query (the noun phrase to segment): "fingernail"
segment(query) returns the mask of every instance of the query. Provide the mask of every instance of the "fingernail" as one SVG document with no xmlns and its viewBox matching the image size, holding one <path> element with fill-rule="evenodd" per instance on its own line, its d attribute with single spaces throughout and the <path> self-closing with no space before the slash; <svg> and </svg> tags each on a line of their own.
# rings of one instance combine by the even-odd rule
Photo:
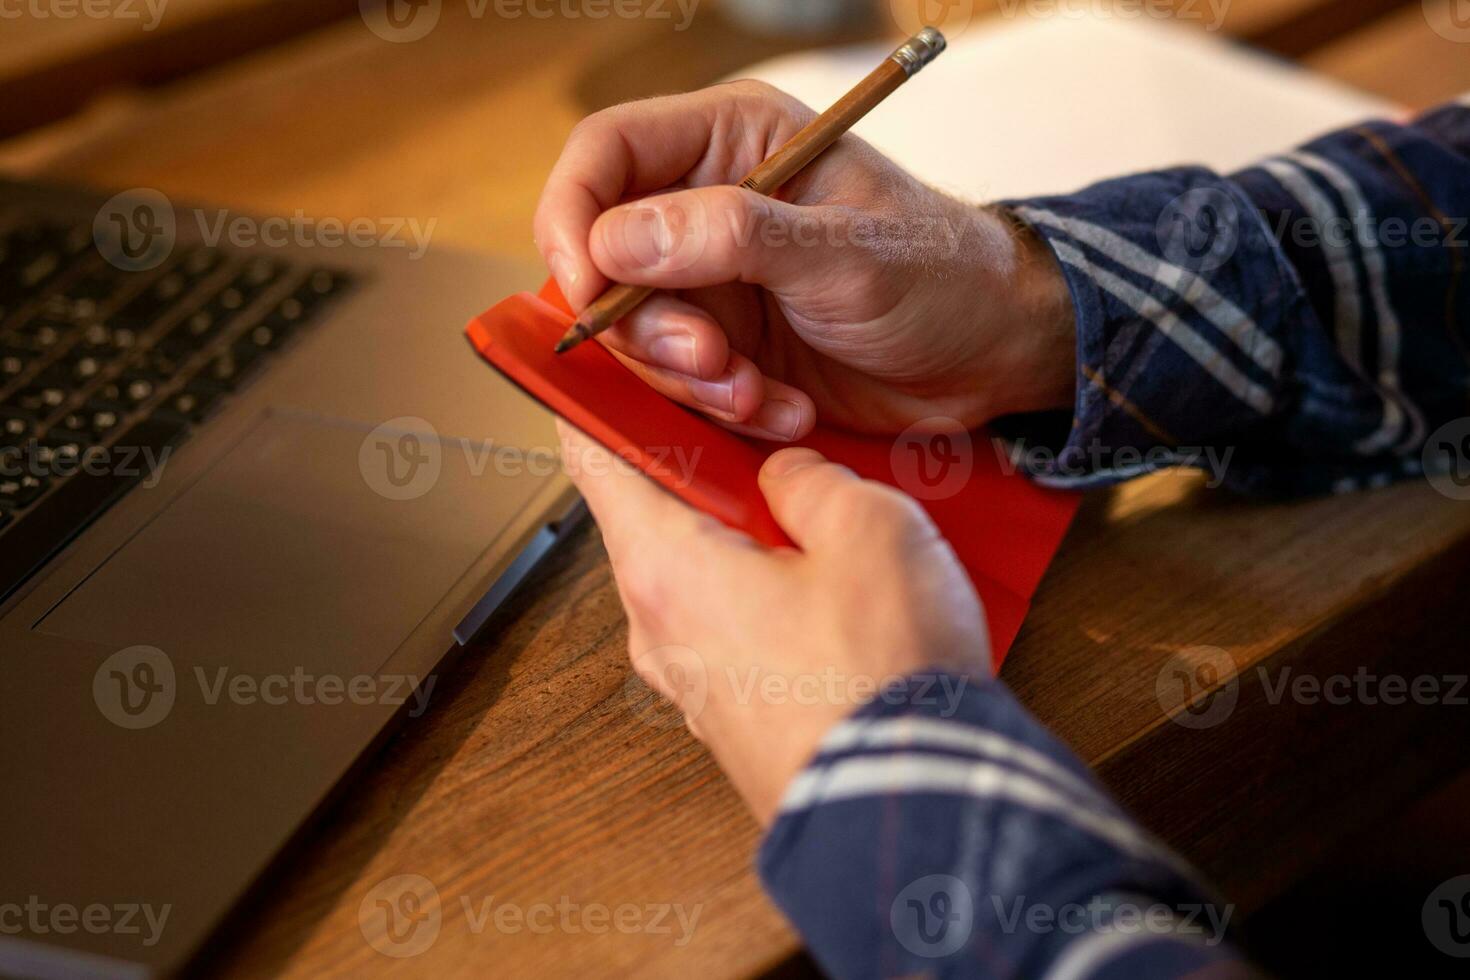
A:
<svg viewBox="0 0 1470 980">
<path fill-rule="evenodd" d="M 791 440 L 795 438 L 803 419 L 803 412 L 801 406 L 795 402 L 783 399 L 771 399 L 764 402 L 752 419 L 750 424 L 780 439 Z"/>
<path fill-rule="evenodd" d="M 799 470 L 823 461 L 823 457 L 814 450 L 800 448 L 782 450 L 770 456 L 764 465 L 764 470 L 767 475 L 778 478 L 785 477 Z"/>
<path fill-rule="evenodd" d="M 672 236 L 661 210 L 645 206 L 629 206 L 609 212 L 617 217 L 605 226 L 615 255 L 624 255 L 635 265 L 646 268 L 657 268 L 670 254 Z M 613 242 L 620 237 L 622 249 L 617 249 Z"/>
<path fill-rule="evenodd" d="M 697 346 L 695 336 L 684 334 L 671 334 L 655 340 L 650 349 L 650 353 L 660 366 L 694 377 L 698 374 Z"/>
<path fill-rule="evenodd" d="M 713 409 L 727 413 L 734 413 L 734 374 L 730 373 L 725 378 L 713 381 L 697 380 L 690 381 L 690 391 L 694 398 Z"/>
<path fill-rule="evenodd" d="M 569 260 L 562 254 L 558 252 L 552 254 L 548 260 L 548 265 L 553 276 L 564 294 L 570 290 L 580 278 L 580 274 Z"/>
</svg>

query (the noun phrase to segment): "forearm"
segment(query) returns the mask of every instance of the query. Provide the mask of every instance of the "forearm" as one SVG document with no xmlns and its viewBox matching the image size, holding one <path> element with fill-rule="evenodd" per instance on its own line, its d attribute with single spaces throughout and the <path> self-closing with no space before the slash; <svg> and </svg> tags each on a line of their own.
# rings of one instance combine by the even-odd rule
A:
<svg viewBox="0 0 1470 980">
<path fill-rule="evenodd" d="M 1178 463 L 1201 465 L 1234 489 L 1262 493 L 1320 492 L 1372 485 L 1419 472 L 1424 441 L 1440 425 L 1464 414 L 1470 375 L 1470 228 L 1470 107 L 1451 105 L 1405 126 L 1377 122 L 1338 132 L 1227 178 L 1203 168 L 1178 168 L 1105 182 L 1072 195 L 1007 203 L 1050 246 L 1068 283 L 1078 323 L 1076 401 L 1070 430 L 1054 441 L 1017 440 L 1017 461 L 1048 484 L 1078 487 L 1107 483 Z"/>
<path fill-rule="evenodd" d="M 1140 829 L 1107 797 L 1076 758 L 1022 709 L 1000 683 L 929 674 L 885 693 L 826 737 L 818 756 L 792 784 L 759 857 L 763 880 L 825 970 L 838 978 L 923 975 L 998 978 L 1044 976 L 1157 978 L 1197 975 L 1225 978 L 1252 975 L 1225 938 L 1231 910 L 1209 895 L 1182 861 Z"/>
</svg>

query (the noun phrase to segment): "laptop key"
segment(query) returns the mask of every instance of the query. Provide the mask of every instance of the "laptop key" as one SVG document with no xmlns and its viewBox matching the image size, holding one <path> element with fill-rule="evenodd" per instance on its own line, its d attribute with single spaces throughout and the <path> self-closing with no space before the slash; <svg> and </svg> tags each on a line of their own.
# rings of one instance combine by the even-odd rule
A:
<svg viewBox="0 0 1470 980">
<path fill-rule="evenodd" d="M 33 433 L 37 424 L 37 420 L 34 415 L 10 408 L 0 407 L 0 443 L 18 444 L 23 441 Z"/>
<path fill-rule="evenodd" d="M 0 387 L 22 374 L 32 362 L 36 355 L 32 352 L 10 347 L 0 347 Z"/>
<path fill-rule="evenodd" d="M 71 324 L 39 316 L 11 330 L 11 335 L 18 339 L 19 345 L 36 352 L 47 352 L 57 347 L 68 334 L 74 329 Z"/>
<path fill-rule="evenodd" d="M 128 410 L 138 407 L 152 399 L 158 388 L 157 380 L 137 372 L 129 372 L 105 382 L 95 394 L 97 400 L 107 405 Z"/>
<path fill-rule="evenodd" d="M 192 284 L 188 278 L 179 271 L 171 271 L 166 274 L 148 290 L 148 296 L 161 305 L 166 305 L 183 295 Z"/>
<path fill-rule="evenodd" d="M 200 373 L 200 377 L 227 390 L 234 390 L 253 370 L 262 357 L 259 351 L 251 347 L 237 346 L 222 353 L 208 363 Z"/>
<path fill-rule="evenodd" d="M 36 459 L 43 467 L 59 469 L 63 465 L 71 469 L 75 468 L 85 450 L 91 445 L 91 440 L 86 433 L 63 429 L 52 428 L 42 439 L 38 440 L 35 451 Z"/>
<path fill-rule="evenodd" d="M 253 299 L 279 279 L 286 268 L 279 263 L 266 258 L 253 258 L 248 261 L 232 283 L 231 288 L 235 289 L 248 299 Z"/>
<path fill-rule="evenodd" d="M 8 475 L 0 476 L 0 510 L 15 510 L 23 508 L 36 500 L 46 489 L 47 484 L 44 479 L 29 473 L 19 475 Z"/>
<path fill-rule="evenodd" d="M 295 295 L 305 303 L 310 299 L 323 299 L 333 295 L 350 285 L 350 277 L 343 273 L 322 269 L 312 272 L 298 289 Z"/>
<path fill-rule="evenodd" d="M 265 317 L 265 322 L 290 327 L 294 327 L 304 321 L 310 312 L 308 307 L 298 297 L 292 296 L 284 299 Z"/>
<path fill-rule="evenodd" d="M 304 322 L 312 318 L 320 308 L 350 285 L 351 281 L 346 275 L 326 270 L 316 270 L 294 289 L 290 296 L 280 302 L 270 317 L 286 323 Z"/>
<path fill-rule="evenodd" d="M 200 347 L 220 332 L 236 314 L 232 311 L 218 306 L 212 304 L 192 314 L 170 332 L 169 336 L 189 340 Z"/>
<path fill-rule="evenodd" d="M 195 424 L 201 422 L 222 398 L 225 392 L 209 384 L 196 380 L 187 385 L 181 390 L 166 398 L 156 411 L 161 414 L 167 414 Z"/>
<path fill-rule="evenodd" d="M 236 349 L 251 349 L 262 353 L 276 350 L 284 343 L 290 332 L 289 327 L 279 324 L 262 323 L 248 330 L 235 344 Z"/>
<path fill-rule="evenodd" d="M 70 397 L 70 391 L 65 385 L 38 383 L 31 385 L 12 396 L 7 402 L 8 406 L 39 417 L 48 416 L 67 402 Z"/>
<path fill-rule="evenodd" d="M 176 266 L 176 270 L 182 274 L 192 283 L 196 283 L 205 278 L 218 267 L 221 261 L 221 255 L 217 251 L 204 247 L 198 247 L 189 251 Z"/>
<path fill-rule="evenodd" d="M 111 363 L 111 358 L 98 355 L 85 347 L 77 347 L 63 357 L 59 365 L 66 381 L 70 381 L 75 387 L 84 387 L 102 374 Z M 46 374 L 48 379 L 52 376 L 49 370 Z"/>
<path fill-rule="evenodd" d="M 246 291 L 232 284 L 224 289 L 212 300 L 208 308 L 218 319 L 225 320 L 242 311 L 249 305 L 251 297 Z"/>
<path fill-rule="evenodd" d="M 88 324 L 83 330 L 78 346 L 94 350 L 113 351 L 129 349 L 136 344 L 136 335 L 130 331 L 120 330 L 102 323 Z M 119 346 L 119 333 L 123 334 L 122 346 Z"/>
<path fill-rule="evenodd" d="M 119 426 L 123 418 L 122 414 L 116 409 L 97 402 L 91 402 L 80 409 L 64 415 L 59 424 L 62 428 L 71 432 L 85 435 L 93 442 L 103 440 Z"/>
</svg>

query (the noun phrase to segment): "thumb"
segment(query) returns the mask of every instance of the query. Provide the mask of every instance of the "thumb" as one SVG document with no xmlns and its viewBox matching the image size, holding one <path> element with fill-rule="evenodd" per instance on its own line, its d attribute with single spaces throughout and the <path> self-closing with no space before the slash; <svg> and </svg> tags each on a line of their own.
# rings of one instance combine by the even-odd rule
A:
<svg viewBox="0 0 1470 980">
<path fill-rule="evenodd" d="M 820 553 L 844 548 L 859 540 L 869 545 L 903 551 L 914 545 L 926 545 L 939 536 L 928 514 L 913 499 L 884 484 L 860 478 L 848 468 L 828 461 L 819 453 L 806 447 L 781 450 L 768 458 L 760 471 L 760 486 L 774 517 L 791 539 L 806 553 Z"/>
<path fill-rule="evenodd" d="M 672 289 L 697 288 L 741 281 L 777 290 L 828 276 L 835 256 L 824 229 L 825 208 L 801 207 L 767 197 L 741 187 L 721 185 L 691 189 L 654 196 L 610 209 L 596 219 L 589 243 L 597 269 L 613 281 Z"/>
</svg>

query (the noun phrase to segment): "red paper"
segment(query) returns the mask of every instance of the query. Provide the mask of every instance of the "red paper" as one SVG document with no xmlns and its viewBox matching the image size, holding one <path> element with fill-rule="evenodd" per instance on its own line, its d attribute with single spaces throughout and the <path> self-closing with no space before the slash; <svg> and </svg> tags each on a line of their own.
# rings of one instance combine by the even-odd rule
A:
<svg viewBox="0 0 1470 980">
<path fill-rule="evenodd" d="M 508 298 L 469 324 L 466 332 L 477 351 L 510 380 L 598 442 L 631 461 L 684 501 L 772 546 L 791 544 L 765 505 L 756 480 L 763 460 L 781 445 L 738 436 L 681 407 L 654 391 L 597 343 L 586 343 L 561 356 L 552 347 L 574 320 L 553 281 L 538 296 L 524 293 Z M 864 476 L 894 485 L 919 499 L 956 551 L 980 595 L 987 614 L 996 668 L 1015 638 L 1035 590 L 1077 507 L 1078 495 L 1042 489 L 1018 475 L 1003 473 L 999 455 L 986 434 L 938 436 L 920 433 L 902 437 L 863 436 L 820 425 L 803 443 Z"/>
</svg>

